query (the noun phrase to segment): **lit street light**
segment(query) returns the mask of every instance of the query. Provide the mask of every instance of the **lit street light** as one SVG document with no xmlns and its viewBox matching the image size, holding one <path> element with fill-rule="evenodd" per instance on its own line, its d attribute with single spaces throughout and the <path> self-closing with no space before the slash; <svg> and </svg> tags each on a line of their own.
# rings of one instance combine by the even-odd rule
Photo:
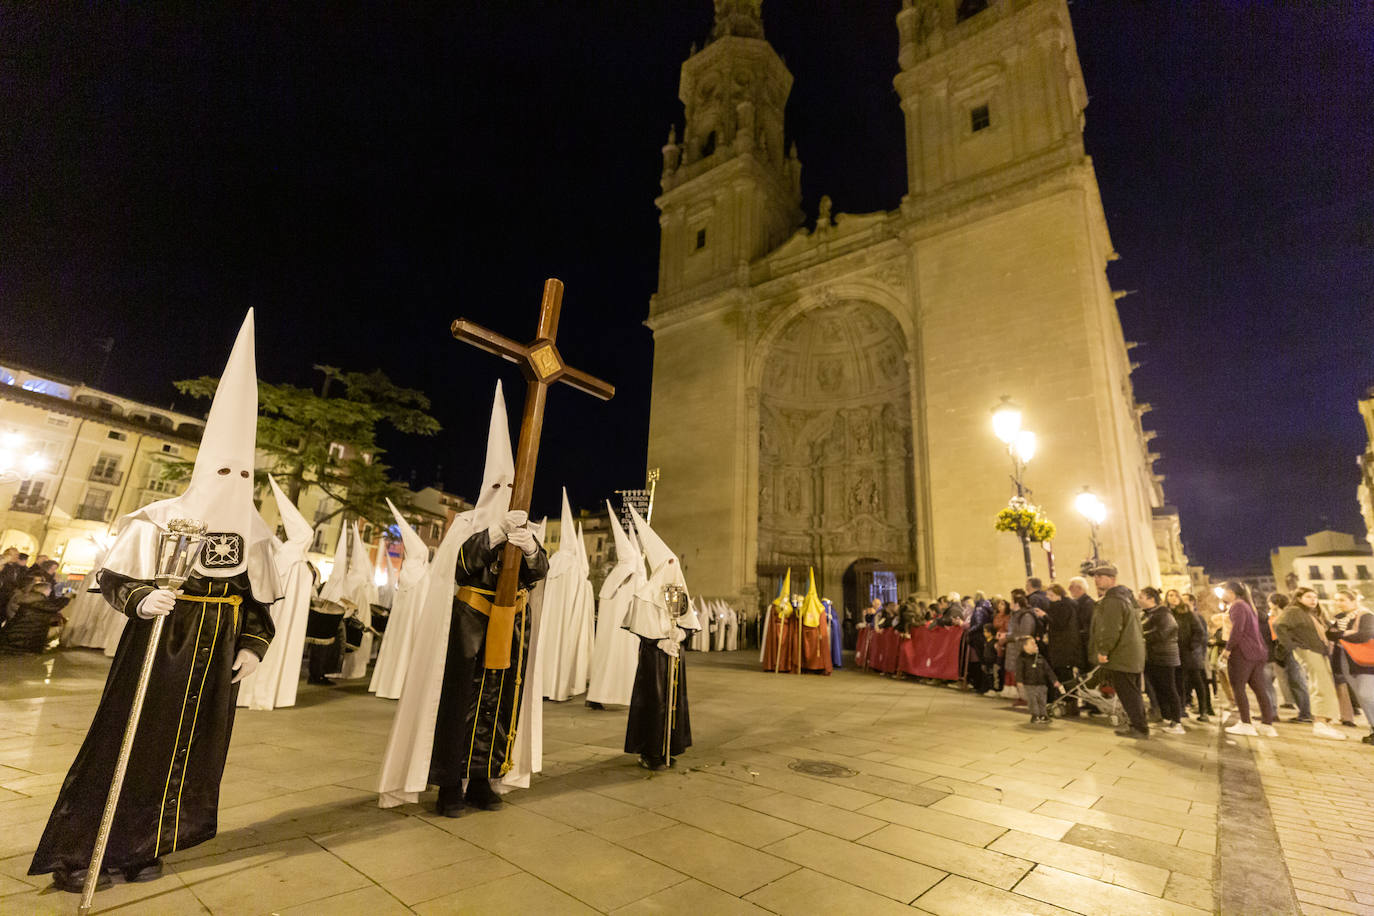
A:
<svg viewBox="0 0 1374 916">
<path fill-rule="evenodd" d="M 1088 486 L 1084 486 L 1083 491 L 1075 497 L 1075 508 L 1090 524 L 1090 541 L 1092 553 L 1092 562 L 1095 567 L 1100 563 L 1099 527 L 1106 517 L 1106 506 L 1097 495 L 1093 493 Z"/>
<path fill-rule="evenodd" d="M 1020 406 L 1004 394 L 992 411 L 993 433 L 1005 444 L 1013 465 L 1012 479 L 1016 489 L 1016 495 L 1012 502 L 1013 507 L 1020 509 L 1026 507 L 1029 491 L 1024 484 L 1025 467 L 1035 455 L 1037 443 L 1035 434 L 1029 430 L 1022 429 L 1022 412 Z M 1028 578 L 1033 574 L 1028 532 L 1022 529 L 1018 533 L 1021 541 L 1026 574 Z"/>
<path fill-rule="evenodd" d="M 10 431 L 0 435 L 0 484 L 6 484 L 28 479 L 43 471 L 46 466 L 46 458 L 36 449 L 24 454 L 26 438 L 18 432 Z"/>
</svg>

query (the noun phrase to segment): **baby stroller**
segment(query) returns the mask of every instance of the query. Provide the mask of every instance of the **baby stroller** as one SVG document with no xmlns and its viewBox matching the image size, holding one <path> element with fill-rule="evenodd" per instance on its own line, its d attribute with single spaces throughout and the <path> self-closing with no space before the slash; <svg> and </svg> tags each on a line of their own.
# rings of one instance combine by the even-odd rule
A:
<svg viewBox="0 0 1374 916">
<path fill-rule="evenodd" d="M 1119 726 L 1124 720 L 1124 711 L 1114 691 L 1101 674 L 1103 666 L 1096 666 L 1075 681 L 1064 684 L 1064 692 L 1047 706 L 1049 714 L 1057 717 L 1063 715 L 1063 704 L 1070 699 L 1077 700 L 1080 706 L 1090 707 L 1099 713 L 1107 715 L 1112 726 Z"/>
</svg>

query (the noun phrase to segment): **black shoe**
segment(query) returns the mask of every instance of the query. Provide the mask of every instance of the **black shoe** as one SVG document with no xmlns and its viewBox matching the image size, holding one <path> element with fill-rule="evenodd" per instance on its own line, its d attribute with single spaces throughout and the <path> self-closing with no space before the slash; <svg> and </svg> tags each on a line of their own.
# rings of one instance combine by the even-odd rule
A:
<svg viewBox="0 0 1374 916">
<path fill-rule="evenodd" d="M 144 882 L 155 880 L 161 877 L 163 873 L 163 862 L 159 857 L 138 865 L 128 867 L 123 870 L 125 880 L 130 883 Z"/>
<path fill-rule="evenodd" d="M 308 684 L 320 686 L 334 686 L 334 682 L 324 677 L 319 678 L 311 677 L 307 681 Z"/>
<path fill-rule="evenodd" d="M 1283 721 L 1302 724 L 1312 724 L 1315 720 L 1310 716 L 1297 716 Z"/>
<path fill-rule="evenodd" d="M 452 818 L 460 817 L 464 811 L 464 801 L 461 786 L 440 787 L 435 807 L 436 813 L 441 816 Z"/>
<path fill-rule="evenodd" d="M 87 869 L 76 869 L 72 870 L 58 869 L 53 872 L 53 886 L 60 890 L 72 893 L 83 893 L 87 873 Z M 97 889 L 104 889 L 111 886 L 112 880 L 107 870 L 102 870 L 96 885 Z"/>
<path fill-rule="evenodd" d="M 640 766 L 651 771 L 660 771 L 666 769 L 665 758 L 661 757 L 653 757 L 646 755 L 640 755 L 639 762 Z"/>
<path fill-rule="evenodd" d="M 1207 723 L 1210 721 L 1208 715 L 1199 715 L 1195 717 L 1195 721 L 1202 723 Z"/>
<path fill-rule="evenodd" d="M 488 779 L 472 778 L 469 782 L 464 798 L 468 805 L 478 809 L 491 811 L 497 810 L 503 806 L 503 801 L 491 786 Z"/>
<path fill-rule="evenodd" d="M 1145 740 L 1150 737 L 1150 733 L 1149 729 L 1139 730 L 1133 728 L 1128 731 L 1128 736 L 1138 740 Z"/>
<path fill-rule="evenodd" d="M 604 710 L 605 707 L 602 703 L 593 701 L 587 701 L 585 705 L 589 708 L 596 710 Z"/>
<path fill-rule="evenodd" d="M 1361 739 L 1363 743 L 1374 745 L 1374 730 L 1370 734 Z"/>
</svg>

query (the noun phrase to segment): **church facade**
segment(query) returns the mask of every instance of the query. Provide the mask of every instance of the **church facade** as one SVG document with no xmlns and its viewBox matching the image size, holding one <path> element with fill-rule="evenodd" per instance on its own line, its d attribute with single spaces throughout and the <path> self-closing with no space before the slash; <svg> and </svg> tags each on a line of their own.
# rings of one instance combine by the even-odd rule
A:
<svg viewBox="0 0 1374 916">
<path fill-rule="evenodd" d="M 851 609 L 868 602 L 870 588 L 922 595 L 981 589 L 1006 593 L 1026 578 L 1018 537 L 993 530 L 994 518 L 1010 497 L 1010 456 L 992 432 L 990 411 L 1005 394 L 1019 403 L 1040 444 L 1027 476 L 1033 499 L 1056 524 L 1056 577 L 1067 579 L 1089 552 L 1089 524 L 1074 511 L 1074 497 L 1088 485 L 1110 509 L 1098 540 L 1129 586 L 1160 583 L 1165 559 L 1181 557 L 1176 514 L 1167 507 L 1131 384 L 1132 365 L 1105 270 L 1114 253 L 1082 131 L 1086 95 L 1065 0 L 906 0 L 897 16 L 900 70 L 893 81 L 905 116 L 908 189 L 895 210 L 868 214 L 833 213 L 823 197 L 813 230 L 803 226 L 798 152 L 785 144 L 784 110 L 793 78 L 764 35 L 760 0 L 717 0 L 713 36 L 681 66 L 684 132 L 671 131 L 663 152 L 659 286 L 649 305 L 655 351 L 648 461 L 661 471 L 653 524 L 679 552 L 693 593 L 752 602 L 770 597 L 783 571 L 815 568 L 821 588 Z M 1046 578 L 1049 553 L 1032 544 L 1036 573 Z"/>
</svg>

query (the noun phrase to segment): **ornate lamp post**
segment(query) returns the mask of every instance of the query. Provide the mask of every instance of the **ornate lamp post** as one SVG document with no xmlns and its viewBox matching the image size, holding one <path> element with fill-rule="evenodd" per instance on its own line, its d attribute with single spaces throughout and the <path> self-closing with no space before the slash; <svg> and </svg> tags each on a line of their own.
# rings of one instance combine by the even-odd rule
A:
<svg viewBox="0 0 1374 916">
<path fill-rule="evenodd" d="M 1022 412 L 1020 406 L 1004 395 L 992 411 L 993 430 L 998 439 L 1005 444 L 1013 466 L 1012 479 L 1017 492 L 1011 503 L 1012 509 L 1021 510 L 1029 507 L 1027 498 L 1030 493 L 1024 482 L 1026 467 L 1035 454 L 1037 443 L 1035 433 L 1022 428 Z M 1025 569 L 1028 578 L 1033 574 L 1029 542 L 1029 532 L 1023 525 L 1017 532 L 1022 544 Z"/>
<path fill-rule="evenodd" d="M 1090 542 L 1092 553 L 1091 561 L 1093 566 L 1097 566 L 1100 562 L 1100 544 L 1098 536 L 1100 526 L 1106 515 L 1106 507 L 1099 497 L 1091 491 L 1090 487 L 1084 486 L 1083 491 L 1078 494 L 1075 499 L 1075 509 L 1090 523 Z"/>
</svg>

